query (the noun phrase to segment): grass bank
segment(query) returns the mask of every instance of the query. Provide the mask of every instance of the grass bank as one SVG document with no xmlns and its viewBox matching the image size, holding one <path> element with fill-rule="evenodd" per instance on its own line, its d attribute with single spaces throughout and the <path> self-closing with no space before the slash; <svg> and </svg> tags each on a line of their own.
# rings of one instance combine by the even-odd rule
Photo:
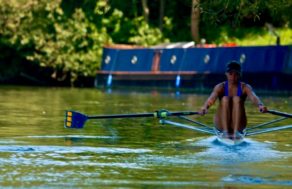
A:
<svg viewBox="0 0 292 189">
<path fill-rule="evenodd" d="M 211 41 L 213 41 L 213 43 L 219 44 L 230 43 L 234 43 L 239 46 L 259 46 L 276 45 L 276 41 L 277 39 L 275 35 L 266 27 L 258 28 L 238 28 L 222 27 L 215 30 L 217 32 L 211 31 L 213 33 L 209 33 L 209 36 L 211 36 Z M 274 30 L 276 34 L 280 37 L 280 44 L 283 45 L 292 45 L 292 29 L 287 27 L 288 28 L 275 28 Z M 219 35 L 220 37 L 217 36 Z"/>
</svg>

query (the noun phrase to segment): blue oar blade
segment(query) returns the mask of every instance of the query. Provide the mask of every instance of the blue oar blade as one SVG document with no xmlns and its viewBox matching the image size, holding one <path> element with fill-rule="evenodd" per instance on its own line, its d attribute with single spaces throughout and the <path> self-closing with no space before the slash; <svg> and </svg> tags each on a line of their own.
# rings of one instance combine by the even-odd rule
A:
<svg viewBox="0 0 292 189">
<path fill-rule="evenodd" d="M 87 116 L 81 113 L 74 111 L 66 111 L 65 114 L 65 120 L 64 127 L 67 128 L 76 128 L 78 129 L 83 128 L 83 127 L 85 123 L 88 118 Z"/>
</svg>

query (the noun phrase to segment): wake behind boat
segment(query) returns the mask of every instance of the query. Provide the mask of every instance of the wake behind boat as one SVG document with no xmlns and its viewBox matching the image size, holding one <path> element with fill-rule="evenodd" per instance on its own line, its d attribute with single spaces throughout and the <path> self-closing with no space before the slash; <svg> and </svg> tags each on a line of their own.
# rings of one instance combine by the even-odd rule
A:
<svg viewBox="0 0 292 189">
<path fill-rule="evenodd" d="M 281 118 L 270 121 L 254 126 L 250 127 L 246 129 L 242 132 L 236 132 L 235 134 L 231 134 L 219 131 L 214 127 L 210 126 L 189 118 L 185 116 L 195 115 L 199 112 L 186 111 L 172 112 L 165 110 L 161 110 L 151 113 L 124 114 L 104 115 L 99 115 L 89 116 L 79 112 L 73 111 L 65 111 L 65 117 L 64 128 L 76 128 L 80 129 L 84 127 L 85 123 L 88 119 L 103 119 L 126 118 L 153 117 L 159 119 L 161 124 L 166 124 L 171 126 L 183 128 L 203 133 L 205 133 L 217 136 L 217 140 L 222 143 L 226 145 L 237 145 L 241 144 L 244 140 L 245 136 L 249 136 L 256 135 L 264 133 L 277 131 L 292 128 L 292 125 L 273 127 L 262 129 L 262 127 L 281 121 L 288 118 L 292 118 L 292 114 L 290 114 L 273 110 L 269 110 L 268 113 L 280 116 L 282 116 Z M 185 122 L 188 122 L 188 124 L 180 122 L 176 122 L 168 119 L 171 117 L 175 117 Z"/>
</svg>

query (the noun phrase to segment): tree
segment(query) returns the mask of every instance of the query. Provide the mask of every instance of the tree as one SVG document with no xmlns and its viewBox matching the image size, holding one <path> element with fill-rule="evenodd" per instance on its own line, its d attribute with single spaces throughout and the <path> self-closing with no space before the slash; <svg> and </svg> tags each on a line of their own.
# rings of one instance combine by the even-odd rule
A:
<svg viewBox="0 0 292 189">
<path fill-rule="evenodd" d="M 199 0 L 192 0 L 192 4 L 191 19 L 191 31 L 192 37 L 196 44 L 199 44 L 200 42 L 199 28 L 200 16 Z"/>
<path fill-rule="evenodd" d="M 165 8 L 165 0 L 160 0 L 160 4 L 159 8 L 160 6 L 159 13 L 159 27 L 162 32 L 163 32 L 163 23 Z"/>
<path fill-rule="evenodd" d="M 57 81 L 70 80 L 72 84 L 81 76 L 95 76 L 96 70 L 100 68 L 103 46 L 113 43 L 113 37 L 117 43 L 124 38 L 125 42 L 135 44 L 146 46 L 153 45 L 165 40 L 161 32 L 158 28 L 152 27 L 146 22 L 144 16 L 138 16 L 133 19 L 124 16 L 123 12 L 115 8 L 111 7 L 107 0 L 87 0 L 82 3 L 74 2 L 66 7 L 62 0 L 54 0 L 50 1 L 42 0 L 11 0 L 9 3 L 4 0 L 0 0 L 1 9 L 0 10 L 0 29 L 1 45 L 4 44 L 15 49 L 17 53 L 27 61 L 37 64 L 44 68 L 50 68 L 52 71 L 51 77 Z M 95 6 L 92 9 L 93 1 Z M 25 65 L 20 63 L 17 65 Z M 12 56 L 6 57 L 8 59 Z"/>
<path fill-rule="evenodd" d="M 19 1 L 15 1 L 9 4 L 5 2 L 0 3 L 5 6 L 1 9 L 7 11 L 0 15 L 5 18 L 3 23 L 4 27 L 2 28 L 1 35 L 8 39 L 11 46 L 13 46 L 17 49 L 31 49 L 26 52 L 22 52 L 23 56 L 29 61 L 37 63 L 42 67 L 53 69 L 52 78 L 59 80 L 70 78 L 72 84 L 80 76 L 93 76 L 100 65 L 103 45 L 112 41 L 104 28 L 98 28 L 87 18 L 82 9 L 75 9 L 71 17 L 64 16 L 64 12 L 60 6 L 61 0 L 53 0 L 49 2 L 45 0 L 28 0 L 24 2 Z M 96 5 L 96 11 L 103 10 L 105 5 L 99 1 Z"/>
<path fill-rule="evenodd" d="M 149 10 L 147 2 L 149 1 L 146 0 L 142 0 L 143 13 L 144 19 L 146 22 L 147 23 L 148 23 L 149 17 Z"/>
</svg>

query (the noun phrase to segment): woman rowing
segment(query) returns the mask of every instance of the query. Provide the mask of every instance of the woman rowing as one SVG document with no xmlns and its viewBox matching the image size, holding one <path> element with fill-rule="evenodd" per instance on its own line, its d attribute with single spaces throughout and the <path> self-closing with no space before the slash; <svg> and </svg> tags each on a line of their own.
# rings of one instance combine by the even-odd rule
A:
<svg viewBox="0 0 292 189">
<path fill-rule="evenodd" d="M 231 61 L 231 62 L 227 64 L 225 73 L 227 80 L 221 83 L 217 84 L 199 112 L 199 114 L 203 115 L 207 113 L 209 108 L 214 104 L 217 99 L 219 99 L 219 103 L 217 111 L 214 118 L 214 123 L 216 128 L 219 132 L 229 135 L 227 136 L 235 137 L 239 134 L 243 134 L 247 124 L 247 120 L 246 115 L 245 108 L 244 104 L 247 97 L 258 107 L 260 112 L 267 112 L 267 108 L 263 104 L 254 92 L 251 86 L 239 80 L 241 77 L 241 65 L 235 61 Z"/>
</svg>

